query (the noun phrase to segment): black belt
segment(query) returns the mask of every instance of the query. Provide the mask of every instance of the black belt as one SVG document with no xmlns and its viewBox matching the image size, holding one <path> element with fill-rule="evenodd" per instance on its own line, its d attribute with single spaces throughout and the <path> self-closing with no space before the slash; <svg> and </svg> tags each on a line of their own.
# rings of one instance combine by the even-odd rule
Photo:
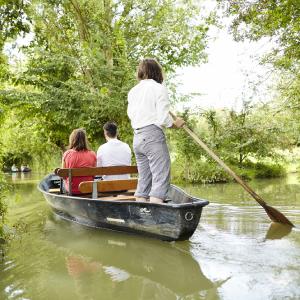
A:
<svg viewBox="0 0 300 300">
<path fill-rule="evenodd" d="M 142 127 L 134 129 L 135 130 L 140 130 L 146 128 L 150 126 L 154 126 L 152 125 L 157 126 L 155 124 L 152 124 Z"/>
</svg>

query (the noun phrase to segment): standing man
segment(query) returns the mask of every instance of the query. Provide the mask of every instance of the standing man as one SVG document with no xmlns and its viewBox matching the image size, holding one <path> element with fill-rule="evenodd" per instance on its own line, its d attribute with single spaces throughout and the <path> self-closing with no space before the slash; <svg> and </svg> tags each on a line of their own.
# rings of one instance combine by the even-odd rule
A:
<svg viewBox="0 0 300 300">
<path fill-rule="evenodd" d="M 150 202 L 155 203 L 162 203 L 167 197 L 168 190 L 170 185 L 170 157 L 163 128 L 181 128 L 185 123 L 183 119 L 177 118 L 174 122 L 169 114 L 170 103 L 167 88 L 162 84 L 164 79 L 162 69 L 159 63 L 153 58 L 141 59 L 137 72 L 137 76 L 139 83 L 130 90 L 128 96 L 128 107 L 127 112 L 130 119 L 134 134 L 133 146 L 136 158 L 139 176 L 137 189 L 135 195 L 138 201 L 147 201 L 150 197 Z"/>
<path fill-rule="evenodd" d="M 105 138 L 107 142 L 99 147 L 97 154 L 97 167 L 122 166 L 131 166 L 131 150 L 128 144 L 118 140 L 117 123 L 110 121 L 103 126 L 104 134 Z M 121 175 L 104 175 L 103 178 L 105 180 L 110 180 L 127 179 L 131 178 L 129 174 L 125 174 Z"/>
</svg>

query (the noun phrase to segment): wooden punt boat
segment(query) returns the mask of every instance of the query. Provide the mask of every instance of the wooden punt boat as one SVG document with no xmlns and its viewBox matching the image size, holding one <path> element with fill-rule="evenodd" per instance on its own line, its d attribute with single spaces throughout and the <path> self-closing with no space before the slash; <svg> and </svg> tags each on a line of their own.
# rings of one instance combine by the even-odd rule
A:
<svg viewBox="0 0 300 300">
<path fill-rule="evenodd" d="M 174 185 L 170 186 L 166 203 L 160 204 L 145 202 L 136 202 L 133 196 L 134 191 L 112 192 L 94 193 L 78 195 L 68 195 L 59 191 L 61 179 L 55 173 L 45 177 L 40 183 L 38 187 L 55 213 L 64 219 L 94 228 L 101 228 L 137 234 L 157 238 L 168 241 L 182 240 L 186 240 L 190 238 L 198 225 L 202 212 L 202 208 L 208 204 L 208 201 L 196 198 L 189 195 L 179 188 Z M 74 175 L 78 169 L 68 169 L 68 174 L 72 177 L 70 170 L 73 170 Z M 98 168 L 89 168 L 99 174 Z"/>
</svg>

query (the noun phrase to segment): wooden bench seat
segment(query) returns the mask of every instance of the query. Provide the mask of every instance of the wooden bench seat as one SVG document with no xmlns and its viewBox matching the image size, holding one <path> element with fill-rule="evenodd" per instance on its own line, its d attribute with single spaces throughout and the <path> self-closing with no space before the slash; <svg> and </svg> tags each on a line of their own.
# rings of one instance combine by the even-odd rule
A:
<svg viewBox="0 0 300 300">
<path fill-rule="evenodd" d="M 115 180 L 89 181 L 85 181 L 80 183 L 79 187 L 79 191 L 82 193 L 92 193 L 93 189 L 93 185 L 94 187 L 96 184 L 97 192 L 103 192 L 101 193 L 108 192 L 123 191 L 132 190 L 136 189 L 137 185 L 137 179 L 126 179 L 124 180 Z"/>
<path fill-rule="evenodd" d="M 60 193 L 63 193 L 62 184 L 62 178 L 69 178 L 69 182 L 72 182 L 72 177 L 85 176 L 94 176 L 113 175 L 134 174 L 138 173 L 137 166 L 113 166 L 111 167 L 101 167 L 79 168 L 58 168 L 53 172 L 61 178 Z M 79 191 L 82 193 L 93 193 L 93 199 L 98 192 L 103 193 L 111 192 L 115 194 L 116 191 L 123 191 L 132 190 L 136 189 L 137 183 L 137 179 L 131 178 L 133 179 L 123 180 L 95 181 L 98 183 L 93 183 L 93 181 L 89 181 L 83 182 L 79 185 Z M 72 195 L 71 191 L 68 195 Z"/>
<path fill-rule="evenodd" d="M 71 175 L 72 177 L 79 176 L 92 176 L 113 175 L 130 174 L 134 174 L 138 173 L 137 167 L 135 166 L 114 166 L 110 167 L 101 167 L 79 168 L 59 168 L 55 169 L 54 173 L 60 177 L 61 177 L 65 178 L 70 176 Z"/>
</svg>

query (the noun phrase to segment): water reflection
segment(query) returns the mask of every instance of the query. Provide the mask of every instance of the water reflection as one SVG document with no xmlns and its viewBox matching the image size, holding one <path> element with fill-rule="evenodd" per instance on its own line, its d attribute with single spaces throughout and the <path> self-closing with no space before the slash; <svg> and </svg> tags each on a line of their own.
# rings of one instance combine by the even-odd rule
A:
<svg viewBox="0 0 300 300">
<path fill-rule="evenodd" d="M 254 180 L 248 183 L 266 202 L 272 206 L 279 206 L 283 207 L 288 206 L 298 206 L 300 201 L 299 182 L 297 174 L 290 174 L 288 177 L 275 179 Z M 246 206 L 256 206 L 257 204 L 255 200 L 238 184 L 234 183 L 229 183 L 227 184 L 218 184 L 196 185 L 185 185 L 184 188 L 194 195 L 198 195 L 213 202 L 222 203 L 230 203 L 231 205 Z"/>
<path fill-rule="evenodd" d="M 253 233 L 255 236 L 261 229 L 270 224 L 270 220 L 263 208 L 257 204 L 255 200 L 239 185 L 235 183 L 227 184 L 203 185 L 185 185 L 184 188 L 191 194 L 206 199 L 210 200 L 210 205 L 205 208 L 201 222 L 207 222 L 211 224 L 217 224 L 218 228 L 224 230 L 229 231 L 235 234 L 246 234 Z M 251 187 L 271 206 L 277 209 L 290 219 L 296 226 L 299 223 L 300 213 L 299 205 L 300 201 L 299 182 L 296 174 L 291 174 L 285 179 L 259 180 L 250 182 Z"/>
<path fill-rule="evenodd" d="M 46 202 L 36 188 L 38 176 L 32 174 L 26 179 L 17 178 L 14 188 L 8 200 L 9 214 L 7 218 L 10 224 L 17 224 L 21 229 L 11 242 L 0 246 L 0 299 L 59 299 L 63 300 L 76 299 L 132 300 L 139 299 L 211 299 L 229 300 L 234 299 L 300 299 L 300 277 L 299 273 L 300 253 L 300 228 L 289 229 L 279 224 L 271 224 L 263 209 L 259 206 L 235 184 L 202 186 L 188 186 L 192 194 L 211 200 L 211 204 L 204 209 L 200 224 L 189 242 L 168 243 L 100 230 L 89 230 L 78 225 L 58 220 L 54 217 Z M 300 221 L 300 186 L 297 178 L 289 178 L 285 180 L 261 180 L 255 188 L 255 182 L 251 184 L 270 204 L 286 214 L 297 225 Z"/>
<path fill-rule="evenodd" d="M 22 181 L 30 179 L 35 176 L 30 172 L 12 172 L 10 173 L 6 173 L 7 177 L 7 178 L 11 179 L 12 182 L 16 182 L 22 180 Z"/>
<path fill-rule="evenodd" d="M 54 217 L 48 219 L 46 225 L 47 238 L 67 254 L 65 258 L 66 270 L 75 283 L 77 293 L 79 297 L 87 296 L 92 299 L 101 293 L 104 299 L 111 299 L 118 297 L 121 289 L 123 299 L 179 299 L 190 298 L 195 299 L 208 293 L 215 299 L 219 299 L 217 289 L 223 282 L 213 282 L 204 275 L 198 263 L 189 252 L 189 242 L 181 243 L 179 247 L 169 243 L 110 232 L 85 230 L 81 226 L 67 223 Z"/>
<path fill-rule="evenodd" d="M 286 236 L 291 233 L 292 229 L 292 227 L 291 226 L 278 223 L 271 223 L 266 235 L 265 239 L 267 240 L 271 240 L 280 239 Z"/>
</svg>

